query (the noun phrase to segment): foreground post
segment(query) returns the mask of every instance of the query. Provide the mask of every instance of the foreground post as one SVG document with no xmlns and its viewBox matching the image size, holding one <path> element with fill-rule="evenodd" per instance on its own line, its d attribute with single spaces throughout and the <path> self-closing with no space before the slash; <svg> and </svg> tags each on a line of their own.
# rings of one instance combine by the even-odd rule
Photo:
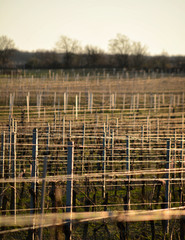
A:
<svg viewBox="0 0 185 240">
<path fill-rule="evenodd" d="M 12 140 L 11 145 L 12 143 L 11 152 L 11 170 L 12 174 L 11 175 L 14 180 L 14 182 L 12 184 L 11 201 L 11 210 L 12 210 L 11 214 L 16 215 L 16 133 L 14 132 L 12 132 Z"/>
<path fill-rule="evenodd" d="M 27 97 L 26 95 L 27 107 L 27 120 L 29 123 L 29 106 L 30 98 L 30 94 L 29 91 Z"/>
<path fill-rule="evenodd" d="M 45 157 L 44 162 L 43 175 L 42 186 L 41 201 L 41 222 L 40 224 L 41 226 L 39 230 L 39 240 L 42 240 L 43 236 L 43 228 L 42 223 L 43 225 L 42 221 L 43 223 L 44 206 L 45 192 L 46 183 L 46 180 L 45 180 L 47 172 L 47 157 Z"/>
<path fill-rule="evenodd" d="M 4 178 L 4 168 L 5 152 L 5 132 L 6 131 L 2 132 L 1 139 L 1 156 L 0 171 L 0 176 L 3 180 Z M 2 206 L 3 194 L 4 184 L 2 184 L 4 183 L 0 184 L 0 209 Z"/>
<path fill-rule="evenodd" d="M 166 174 L 166 181 L 165 196 L 165 208 L 170 208 L 170 160 L 171 144 L 171 140 L 169 140 L 171 139 L 167 140 L 167 153 L 166 164 L 166 168 L 168 171 Z M 165 223 L 165 233 L 169 233 L 169 220 L 166 220 Z"/>
<path fill-rule="evenodd" d="M 104 129 L 103 144 L 103 164 L 102 168 L 103 172 L 103 198 L 105 198 L 106 192 L 106 132 Z"/>
<path fill-rule="evenodd" d="M 70 215 L 72 218 L 72 214 L 73 196 L 73 171 L 74 153 L 74 142 L 69 142 L 68 145 L 68 149 L 67 166 L 67 179 L 66 196 L 66 211 L 67 213 L 71 213 Z M 72 239 L 71 235 L 72 231 L 72 223 L 71 218 L 66 225 L 65 239 L 68 240 Z"/>
<path fill-rule="evenodd" d="M 128 181 L 127 190 L 127 210 L 130 210 L 130 138 L 131 137 L 127 136 L 126 143 L 126 156 L 127 154 L 126 161 L 126 169 L 128 173 L 127 177 Z"/>
<path fill-rule="evenodd" d="M 33 131 L 32 151 L 32 168 L 31 177 L 34 178 L 33 182 L 31 184 L 31 192 L 30 213 L 33 214 L 34 214 L 35 210 L 36 200 L 36 185 L 37 169 L 37 165 L 38 147 L 38 129 L 34 128 Z M 30 234 L 31 234 L 31 239 L 33 240 L 35 239 L 34 222 L 33 220 L 33 227 Z"/>
</svg>

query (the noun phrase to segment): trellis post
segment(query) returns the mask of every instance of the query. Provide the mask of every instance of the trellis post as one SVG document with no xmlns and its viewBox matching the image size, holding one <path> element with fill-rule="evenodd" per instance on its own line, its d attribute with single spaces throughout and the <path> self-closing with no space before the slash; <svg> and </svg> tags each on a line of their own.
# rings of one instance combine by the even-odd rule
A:
<svg viewBox="0 0 185 240">
<path fill-rule="evenodd" d="M 103 162 L 102 166 L 103 174 L 103 198 L 105 198 L 106 192 L 106 132 L 104 128 L 103 141 Z"/>
<path fill-rule="evenodd" d="M 4 176 L 5 178 L 4 173 L 4 169 L 5 153 L 5 132 L 6 131 L 2 132 L 1 139 L 1 156 L 0 171 L 0 176 L 3 180 Z M 1 185 L 0 183 L 0 209 L 2 206 L 2 201 L 3 197 L 2 195 L 4 187 L 4 186 L 3 182 Z"/>
<path fill-rule="evenodd" d="M 68 240 L 72 239 L 71 232 L 72 234 L 72 221 L 71 219 L 72 215 L 73 197 L 73 171 L 74 153 L 74 142 L 70 141 L 68 144 L 68 149 L 67 166 L 67 178 L 66 195 L 66 212 L 69 213 L 70 213 L 70 220 L 68 220 L 68 222 L 66 226 L 66 240 Z"/>
<path fill-rule="evenodd" d="M 167 172 L 166 174 L 166 178 L 165 195 L 165 208 L 170 208 L 170 162 L 171 146 L 171 139 L 168 139 L 167 142 L 167 148 L 166 165 Z M 165 232 L 168 233 L 169 231 L 169 220 L 166 220 L 165 223 Z"/>
</svg>

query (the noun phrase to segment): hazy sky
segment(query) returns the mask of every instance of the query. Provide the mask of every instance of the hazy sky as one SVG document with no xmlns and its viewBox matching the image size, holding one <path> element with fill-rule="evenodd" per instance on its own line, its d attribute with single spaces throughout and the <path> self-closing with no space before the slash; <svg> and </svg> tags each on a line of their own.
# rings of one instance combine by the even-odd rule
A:
<svg viewBox="0 0 185 240">
<path fill-rule="evenodd" d="M 115 37 L 118 32 L 125 35 L 134 41 L 139 41 L 148 47 L 148 52 L 152 54 L 159 54 L 163 51 L 168 52 L 171 56 L 176 54 L 185 55 L 185 0 L 0 0 L 0 35 L 6 35 L 14 40 L 17 48 L 21 50 L 53 49 L 60 35 L 64 35 L 79 40 L 84 47 L 87 44 L 95 45 L 107 51 L 108 49 L 108 41 Z"/>
</svg>

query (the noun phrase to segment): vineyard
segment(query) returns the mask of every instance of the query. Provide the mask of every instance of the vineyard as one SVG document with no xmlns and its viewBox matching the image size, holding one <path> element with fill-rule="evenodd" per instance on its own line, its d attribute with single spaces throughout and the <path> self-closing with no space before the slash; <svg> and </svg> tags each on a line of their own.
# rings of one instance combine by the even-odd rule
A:
<svg viewBox="0 0 185 240">
<path fill-rule="evenodd" d="M 50 70 L 45 72 L 28 73 L 24 72 L 0 76 L 0 120 L 1 142 L 0 179 L 0 239 L 49 239 L 53 240 L 70 239 L 162 239 L 184 239 L 185 225 L 185 212 L 184 203 L 185 199 L 184 136 L 184 108 L 185 78 L 181 76 L 154 74 L 148 75 L 140 72 L 133 74 L 118 72 L 88 72 L 62 71 L 54 72 Z"/>
</svg>

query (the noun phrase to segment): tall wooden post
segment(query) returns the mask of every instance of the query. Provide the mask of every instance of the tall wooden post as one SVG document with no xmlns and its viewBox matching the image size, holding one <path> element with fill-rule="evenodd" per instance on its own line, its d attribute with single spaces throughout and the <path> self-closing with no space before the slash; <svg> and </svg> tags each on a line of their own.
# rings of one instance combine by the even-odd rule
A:
<svg viewBox="0 0 185 240">
<path fill-rule="evenodd" d="M 82 176 L 84 172 L 84 168 L 85 156 L 84 150 L 85 144 L 85 123 L 84 121 L 83 127 L 83 131 L 82 144 Z"/>
<path fill-rule="evenodd" d="M 12 138 L 11 146 L 12 144 L 11 149 L 11 176 L 14 180 L 13 185 L 12 183 L 11 199 L 11 210 L 12 210 L 11 214 L 16 215 L 16 133 L 14 132 L 12 132 L 11 137 L 12 135 L 11 140 Z"/>
<path fill-rule="evenodd" d="M 76 119 L 78 119 L 78 95 L 76 95 L 76 99 L 75 104 L 76 102 L 75 107 L 75 108 L 76 112 L 75 110 L 76 114 Z"/>
<path fill-rule="evenodd" d="M 114 170 L 114 129 L 112 129 L 111 132 L 111 166 L 113 172 Z"/>
<path fill-rule="evenodd" d="M 10 179 L 11 175 L 11 154 L 12 150 L 11 152 L 12 144 L 12 132 L 14 132 L 14 120 L 15 119 L 11 118 L 9 120 L 9 148 L 8 163 L 8 174 Z"/>
<path fill-rule="evenodd" d="M 69 213 L 72 218 L 72 214 L 73 198 L 73 172 L 74 154 L 74 142 L 69 142 L 68 145 L 68 149 L 67 166 L 67 178 L 66 195 L 66 212 Z M 72 235 L 71 237 L 72 231 L 72 222 L 70 218 L 66 226 L 66 240 L 68 240 L 72 239 Z"/>
<path fill-rule="evenodd" d="M 150 135 L 150 123 L 149 116 L 147 116 L 147 140 L 149 143 Z"/>
<path fill-rule="evenodd" d="M 69 121 L 69 139 L 71 139 L 72 130 L 71 121 L 70 119 Z"/>
<path fill-rule="evenodd" d="M 156 94 L 154 94 L 154 112 L 156 112 Z"/>
<path fill-rule="evenodd" d="M 63 121 L 62 134 L 62 138 L 63 140 L 62 139 L 63 144 L 63 148 L 64 150 L 65 142 L 65 116 L 63 116 Z"/>
<path fill-rule="evenodd" d="M 104 112 L 104 97 L 105 99 L 104 94 L 103 92 L 102 99 L 102 112 Z"/>
<path fill-rule="evenodd" d="M 106 192 L 106 132 L 104 129 L 103 142 L 103 162 L 102 166 L 103 174 L 103 198 L 105 198 Z"/>
<path fill-rule="evenodd" d="M 43 225 L 42 227 L 43 222 L 44 206 L 45 193 L 46 183 L 46 178 L 45 180 L 47 173 L 47 157 L 45 157 L 44 162 L 43 172 L 42 181 L 41 199 L 41 219 L 40 224 L 41 226 L 39 230 L 39 240 L 42 240 L 43 236 Z"/>
<path fill-rule="evenodd" d="M 90 111 L 92 115 L 93 109 L 93 93 L 90 93 Z"/>
<path fill-rule="evenodd" d="M 182 194 L 181 199 L 182 201 L 183 193 L 184 177 L 184 169 L 183 171 L 184 167 L 184 135 L 182 132 L 181 140 L 181 144 L 180 149 L 181 147 L 180 159 L 180 163 L 181 167 L 180 165 L 181 169 L 181 185 L 182 191 L 181 196 Z M 182 204 L 184 204 L 183 201 Z"/>
<path fill-rule="evenodd" d="M 50 138 L 50 125 L 51 124 L 47 123 L 47 138 L 46 142 L 47 140 L 46 145 L 46 149 L 48 155 L 49 152 Z"/>
<path fill-rule="evenodd" d="M 64 113 L 66 113 L 66 108 L 67 98 L 66 91 L 64 94 Z"/>
<path fill-rule="evenodd" d="M 32 168 L 31 177 L 34 178 L 33 182 L 31 184 L 31 194 L 30 209 L 30 213 L 33 214 L 35 213 L 36 201 L 36 192 L 37 188 L 36 184 L 37 170 L 37 166 L 38 148 L 38 129 L 34 128 L 33 131 L 32 149 Z M 35 238 L 35 226 L 34 228 L 35 223 L 33 219 L 33 225 L 31 230 L 29 231 L 30 239 L 34 240 Z"/>
<path fill-rule="evenodd" d="M 9 118 L 10 120 L 13 116 L 13 110 L 14 100 L 14 96 L 11 92 L 10 94 L 10 105 L 9 114 Z"/>
<path fill-rule="evenodd" d="M 125 94 L 123 94 L 123 111 L 125 108 Z"/>
<path fill-rule="evenodd" d="M 171 140 L 169 140 L 171 139 L 167 140 L 167 149 L 166 164 L 166 168 L 168 172 L 166 174 L 166 180 L 165 195 L 165 208 L 170 208 L 170 162 L 171 146 Z M 165 232 L 168 233 L 169 231 L 169 220 L 166 220 L 165 223 Z"/>
<path fill-rule="evenodd" d="M 119 125 L 118 118 L 116 118 L 116 126 L 117 132 L 116 130 L 117 137 L 119 133 Z"/>
<path fill-rule="evenodd" d="M 146 109 L 146 92 L 144 95 L 144 103 L 143 106 L 144 104 L 144 109 Z"/>
<path fill-rule="evenodd" d="M 27 119 L 29 123 L 29 103 L 30 99 L 30 95 L 29 91 L 27 97 L 26 95 L 27 108 Z"/>
<path fill-rule="evenodd" d="M 156 127 L 156 133 L 157 143 L 159 140 L 159 118 L 157 118 Z"/>
<path fill-rule="evenodd" d="M 127 209 L 130 210 L 130 138 L 131 137 L 127 136 L 126 141 L 126 169 L 128 173 L 127 177 L 128 181 L 127 190 Z"/>
<path fill-rule="evenodd" d="M 144 125 L 142 125 L 141 128 L 141 142 L 142 148 L 143 150 L 144 142 Z"/>
<path fill-rule="evenodd" d="M 4 179 L 5 175 L 4 177 L 4 169 L 5 153 L 5 132 L 6 131 L 2 132 L 1 139 L 1 155 L 0 170 L 0 178 Z M 2 207 L 2 203 L 3 195 L 2 195 L 4 187 L 4 186 L 3 182 L 1 185 L 0 183 L 0 208 Z"/>
<path fill-rule="evenodd" d="M 34 180 L 31 184 L 31 209 L 30 211 L 32 215 L 35 211 L 36 195 L 36 186 L 37 170 L 38 172 L 37 165 L 38 149 L 38 129 L 34 128 L 33 130 L 33 134 L 32 149 L 32 168 L 31 177 L 35 179 Z"/>
</svg>

